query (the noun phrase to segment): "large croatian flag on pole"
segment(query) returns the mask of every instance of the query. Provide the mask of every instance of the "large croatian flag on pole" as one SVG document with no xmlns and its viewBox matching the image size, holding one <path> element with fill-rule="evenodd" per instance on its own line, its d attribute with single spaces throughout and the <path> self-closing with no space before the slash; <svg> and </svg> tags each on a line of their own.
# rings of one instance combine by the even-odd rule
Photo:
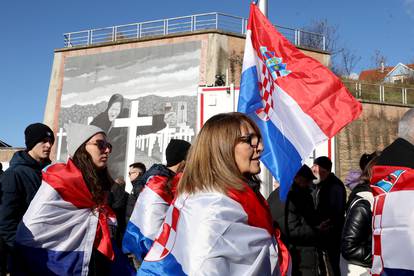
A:
<svg viewBox="0 0 414 276">
<path fill-rule="evenodd" d="M 296 173 L 317 145 L 332 137 L 346 125 L 358 117 L 362 110 L 361 104 L 351 95 L 339 79 L 323 65 L 314 59 L 305 55 L 280 34 L 261 12 L 256 5 L 252 3 L 250 9 L 250 13 L 247 31 L 238 107 L 238 111 L 245 113 L 255 121 L 261 130 L 265 149 L 262 155 L 262 161 L 281 185 L 280 196 L 285 199 Z"/>
</svg>

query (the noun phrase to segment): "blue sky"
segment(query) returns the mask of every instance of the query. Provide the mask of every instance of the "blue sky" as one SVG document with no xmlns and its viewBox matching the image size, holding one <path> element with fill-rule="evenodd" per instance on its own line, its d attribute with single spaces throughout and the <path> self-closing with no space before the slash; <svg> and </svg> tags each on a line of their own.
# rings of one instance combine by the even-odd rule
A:
<svg viewBox="0 0 414 276">
<path fill-rule="evenodd" d="M 155 0 L 149 1 L 127 0 L 116 1 L 100 0 L 86 0 L 59 1 L 53 0 L 32 1 L 13 0 L 0 3 L 0 24 L 2 28 L 0 39 L 0 139 L 14 146 L 24 146 L 24 129 L 29 123 L 42 121 L 46 102 L 53 58 L 54 49 L 63 48 L 63 33 L 116 25 L 209 12 L 222 12 L 248 18 L 249 1 L 245 0 Z M 346 1 L 330 0 L 300 0 L 282 1 L 268 0 L 269 8 L 269 17 L 273 23 L 283 26 L 297 28 L 308 25 L 313 21 L 326 18 L 331 25 L 337 26 L 341 44 L 353 50 L 362 58 L 355 72 L 372 65 L 371 57 L 376 49 L 380 50 L 387 58 L 389 64 L 393 65 L 399 62 L 414 63 L 414 0 L 350 0 Z"/>
</svg>

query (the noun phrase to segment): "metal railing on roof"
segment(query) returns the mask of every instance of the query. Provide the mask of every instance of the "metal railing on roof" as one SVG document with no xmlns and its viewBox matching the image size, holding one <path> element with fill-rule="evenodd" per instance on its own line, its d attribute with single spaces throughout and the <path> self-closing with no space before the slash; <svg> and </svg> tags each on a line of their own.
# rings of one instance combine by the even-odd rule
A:
<svg viewBox="0 0 414 276">
<path fill-rule="evenodd" d="M 86 46 L 108 42 L 115 42 L 149 37 L 207 30 L 219 30 L 244 35 L 246 31 L 247 19 L 241 17 L 220 13 L 206 13 L 187 16 L 157 20 L 102 28 L 92 29 L 83 31 L 64 33 L 64 47 Z M 325 45 L 325 35 L 305 31 L 298 29 L 288 28 L 280 26 L 276 26 L 279 31 L 289 40 L 297 46 L 303 46 L 321 50 L 326 50 Z"/>
</svg>

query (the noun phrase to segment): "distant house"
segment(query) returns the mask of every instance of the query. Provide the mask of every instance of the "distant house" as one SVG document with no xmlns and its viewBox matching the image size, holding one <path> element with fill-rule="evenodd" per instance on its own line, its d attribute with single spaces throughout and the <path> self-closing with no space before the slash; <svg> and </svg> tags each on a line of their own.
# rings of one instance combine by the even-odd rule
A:
<svg viewBox="0 0 414 276">
<path fill-rule="evenodd" d="M 5 147 L 10 147 L 12 146 L 6 143 L 1 140 L 0 141 L 0 148 Z"/>
<path fill-rule="evenodd" d="M 385 67 L 385 66 L 375 69 L 366 70 L 361 72 L 359 76 L 359 81 L 375 82 L 398 83 L 403 83 L 412 82 L 414 79 L 414 64 L 408 64 L 406 65 L 402 63 L 398 63 L 397 65 L 393 67 L 389 66 Z"/>
</svg>

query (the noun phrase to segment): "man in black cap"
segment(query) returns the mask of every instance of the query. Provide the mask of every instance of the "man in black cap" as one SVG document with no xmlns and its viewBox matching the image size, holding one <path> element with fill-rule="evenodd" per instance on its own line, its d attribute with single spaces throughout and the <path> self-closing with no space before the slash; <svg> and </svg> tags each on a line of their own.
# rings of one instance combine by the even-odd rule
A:
<svg viewBox="0 0 414 276">
<path fill-rule="evenodd" d="M 285 223 L 286 227 L 285 232 L 292 260 L 292 275 L 318 275 L 319 266 L 319 262 L 317 254 L 317 247 L 320 234 L 325 230 L 327 222 L 321 222 L 318 217 L 315 208 L 312 195 L 312 183 L 316 178 L 313 174 L 311 169 L 307 165 L 303 165 L 297 173 L 294 179 L 291 189 L 288 194 L 285 209 Z"/>
<path fill-rule="evenodd" d="M 318 216 L 321 221 L 329 221 L 330 226 L 320 244 L 323 252 L 327 255 L 329 264 L 328 269 L 333 271 L 329 275 L 340 275 L 340 269 L 339 265 L 340 259 L 340 255 L 341 233 L 343 228 L 346 202 L 346 192 L 343 182 L 331 172 L 332 166 L 331 160 L 327 156 L 322 156 L 315 159 L 312 167 L 312 171 L 316 178 L 314 182 L 316 185 L 315 194 L 315 204 Z"/>
<path fill-rule="evenodd" d="M 42 169 L 50 163 L 49 157 L 54 140 L 54 132 L 47 126 L 40 123 L 35 123 L 28 126 L 25 130 L 25 139 L 26 149 L 15 153 L 10 162 L 10 166 L 4 173 L 1 178 L 0 183 L 1 192 L 0 193 L 0 255 L 0 275 L 6 275 L 6 264 L 9 257 L 13 255 L 13 246 L 18 225 L 41 184 L 42 178 Z"/>
</svg>

